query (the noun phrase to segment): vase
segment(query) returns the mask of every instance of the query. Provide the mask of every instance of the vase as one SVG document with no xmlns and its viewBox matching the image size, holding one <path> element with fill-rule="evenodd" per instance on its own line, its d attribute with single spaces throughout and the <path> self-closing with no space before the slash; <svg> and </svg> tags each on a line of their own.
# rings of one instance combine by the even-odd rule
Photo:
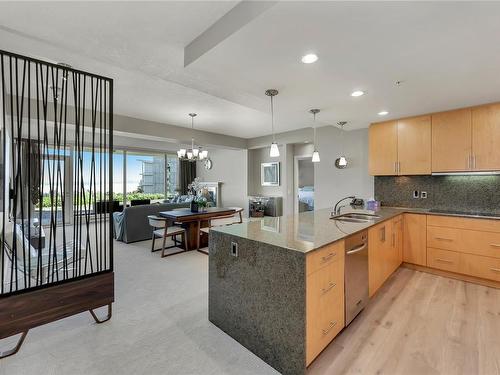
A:
<svg viewBox="0 0 500 375">
<path fill-rule="evenodd" d="M 198 205 L 195 201 L 191 201 L 191 207 L 190 205 L 191 212 L 196 213 L 200 212 L 199 211 L 199 207 Z"/>
</svg>

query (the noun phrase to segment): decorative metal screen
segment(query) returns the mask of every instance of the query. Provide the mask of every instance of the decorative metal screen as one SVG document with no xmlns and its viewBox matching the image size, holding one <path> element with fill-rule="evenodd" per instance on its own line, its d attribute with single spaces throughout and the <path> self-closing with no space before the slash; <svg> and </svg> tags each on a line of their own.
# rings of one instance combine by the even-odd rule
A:
<svg viewBox="0 0 500 375">
<path fill-rule="evenodd" d="M 0 144 L 0 184 L 1 278 L 0 295 L 4 296 L 110 271 L 113 267 L 112 216 L 113 207 L 112 174 L 113 83 L 111 79 L 73 69 L 63 64 L 52 64 L 0 50 L 1 65 L 0 118 L 1 139 Z"/>
</svg>

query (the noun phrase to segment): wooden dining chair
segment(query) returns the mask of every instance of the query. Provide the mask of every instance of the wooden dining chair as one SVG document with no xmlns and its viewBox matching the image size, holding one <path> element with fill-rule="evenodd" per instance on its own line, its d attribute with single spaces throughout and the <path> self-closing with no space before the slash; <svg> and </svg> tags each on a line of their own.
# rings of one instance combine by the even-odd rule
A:
<svg viewBox="0 0 500 375">
<path fill-rule="evenodd" d="M 169 220 L 155 215 L 148 215 L 149 224 L 153 227 L 152 236 L 152 245 L 151 252 L 161 251 L 161 258 L 187 251 L 188 249 L 186 232 L 185 228 L 178 226 L 169 226 Z M 165 250 L 167 250 L 171 248 L 178 247 L 179 244 L 176 238 L 177 235 L 181 235 L 181 240 L 184 245 L 184 249 L 176 252 L 165 254 Z M 161 249 L 155 249 L 154 247 L 156 238 L 163 238 L 162 247 Z M 174 245 L 166 247 L 166 238 L 170 238 L 174 241 Z"/>
</svg>

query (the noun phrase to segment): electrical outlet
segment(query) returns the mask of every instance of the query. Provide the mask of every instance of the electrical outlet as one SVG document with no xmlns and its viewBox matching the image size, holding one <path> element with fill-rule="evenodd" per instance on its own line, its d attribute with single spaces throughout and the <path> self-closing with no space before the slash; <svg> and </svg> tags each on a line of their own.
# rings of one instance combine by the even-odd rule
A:
<svg viewBox="0 0 500 375">
<path fill-rule="evenodd" d="M 427 192 L 425 191 L 421 191 L 420 196 L 420 198 L 425 199 L 427 198 Z"/>
<path fill-rule="evenodd" d="M 235 257 L 238 257 L 238 243 L 234 242 L 231 242 L 231 255 Z"/>
<path fill-rule="evenodd" d="M 416 199 L 420 197 L 419 191 L 418 190 L 414 190 L 416 191 L 413 191 L 413 198 Z"/>
</svg>

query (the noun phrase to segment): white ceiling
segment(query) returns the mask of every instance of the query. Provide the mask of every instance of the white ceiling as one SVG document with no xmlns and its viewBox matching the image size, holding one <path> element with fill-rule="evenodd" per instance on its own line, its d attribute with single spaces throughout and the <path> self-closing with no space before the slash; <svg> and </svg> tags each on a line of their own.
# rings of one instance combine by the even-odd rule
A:
<svg viewBox="0 0 500 375">
<path fill-rule="evenodd" d="M 348 128 L 360 128 L 381 119 L 376 113 L 385 108 L 392 118 L 500 100 L 500 3 L 448 2 L 280 2 L 256 17 L 184 68 L 184 48 L 235 6 L 237 2 L 202 2 L 104 3 L 0 3 L 0 48 L 57 61 L 67 62 L 76 67 L 115 78 L 115 112 L 125 115 L 182 126 L 189 126 L 187 112 L 199 112 L 195 127 L 209 131 L 248 138 L 270 134 L 269 103 L 263 92 L 269 87 L 281 90 L 276 100 L 277 132 L 309 127 L 312 121 L 306 110 L 315 107 L 322 109 L 317 120 L 322 124 L 334 124 L 342 119 L 349 122 Z M 309 65 L 300 64 L 300 56 L 308 52 L 317 52 L 319 62 Z M 355 89 L 367 91 L 365 96 L 353 99 L 349 93 Z M 405 81 L 398 87 L 393 83 L 398 80 Z"/>
</svg>

